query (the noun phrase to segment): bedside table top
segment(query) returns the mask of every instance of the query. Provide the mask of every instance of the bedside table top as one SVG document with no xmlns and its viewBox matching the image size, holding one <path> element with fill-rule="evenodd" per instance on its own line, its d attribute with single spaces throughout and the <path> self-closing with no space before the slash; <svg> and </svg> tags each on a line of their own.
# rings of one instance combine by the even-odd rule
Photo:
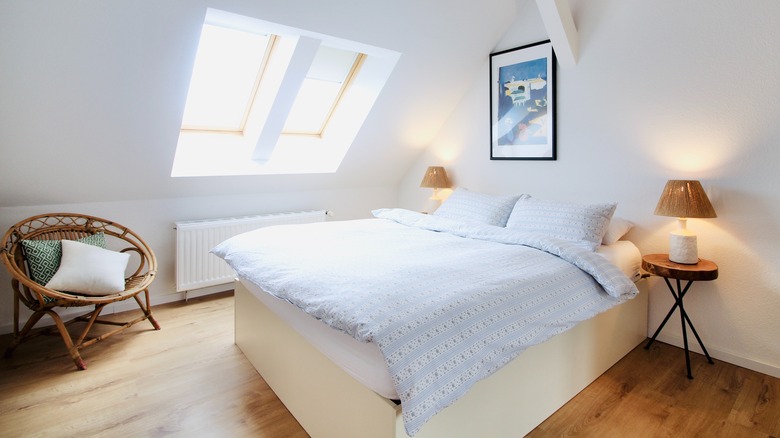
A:
<svg viewBox="0 0 780 438">
<path fill-rule="evenodd" d="M 642 256 L 642 268 L 651 274 L 663 277 L 685 280 L 698 281 L 706 281 L 713 280 L 718 278 L 718 266 L 710 260 L 700 259 L 697 264 L 681 264 L 673 262 L 669 260 L 668 254 L 650 254 Z"/>
</svg>

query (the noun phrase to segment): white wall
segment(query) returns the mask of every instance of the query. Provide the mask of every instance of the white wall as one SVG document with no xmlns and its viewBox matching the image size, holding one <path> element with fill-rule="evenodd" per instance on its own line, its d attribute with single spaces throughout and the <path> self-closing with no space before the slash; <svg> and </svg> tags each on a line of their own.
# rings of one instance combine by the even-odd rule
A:
<svg viewBox="0 0 780 438">
<path fill-rule="evenodd" d="M 780 19 L 780 3 L 772 1 L 711 0 L 635 2 L 616 0 L 579 0 L 571 3 L 580 38 L 580 56 L 577 66 L 558 70 L 558 161 L 489 161 L 489 76 L 487 55 L 480 75 L 437 137 L 402 181 L 400 197 L 403 207 L 421 209 L 429 192 L 417 187 L 426 165 L 444 164 L 458 186 L 491 193 L 529 193 L 537 197 L 580 202 L 619 201 L 617 214 L 638 224 L 629 236 L 644 254 L 668 252 L 667 233 L 676 227 L 675 219 L 652 215 L 666 179 L 701 179 L 719 216 L 715 219 L 691 219 L 688 226 L 699 235 L 699 255 L 719 264 L 720 279 L 694 284 L 684 303 L 709 352 L 717 358 L 780 377 L 780 273 L 780 232 L 780 172 L 776 171 L 780 156 L 779 90 L 780 44 L 775 25 Z M 496 51 L 548 39 L 533 1 L 519 0 L 517 21 L 496 47 Z M 648 334 L 652 334 L 674 302 L 662 280 L 652 278 Z M 678 345 L 683 345 L 677 313 L 659 339 Z"/>
<path fill-rule="evenodd" d="M 155 303 L 174 299 L 174 220 L 315 209 L 334 210 L 336 219 L 365 218 L 373 208 L 396 205 L 399 178 L 434 136 L 470 82 L 479 58 L 499 39 L 514 13 L 514 0 L 465 1 L 453 8 L 448 0 L 389 2 L 362 2 L 351 0 L 135 0 L 62 2 L 58 0 L 0 1 L 0 176 L 0 231 L 30 216 L 60 210 L 90 214 L 116 221 L 140 233 L 157 253 L 160 271 L 151 291 Z M 337 172 L 330 174 L 197 178 L 170 178 L 170 174 L 198 38 L 207 6 L 401 52 L 400 61 Z M 0 268 L 0 333 L 9 332 L 12 314 L 7 272 Z M 469 25 L 481 30 L 476 34 L 461 31 Z M 504 17 L 493 17 L 493 10 L 510 11 Z M 431 85 L 433 77 L 446 94 Z"/>
<path fill-rule="evenodd" d="M 232 194 L 275 193 L 280 188 L 290 191 L 363 187 L 368 180 L 374 186 L 394 186 L 416 156 L 431 141 L 475 74 L 480 56 L 491 48 L 510 24 L 514 6 L 513 0 L 485 0 L 452 6 L 449 0 L 390 2 L 357 2 L 353 0 L 134 0 L 62 2 L 58 0 L 0 1 L 0 173 L 9 183 L 0 184 L 0 207 Z M 189 80 L 207 6 L 396 51 L 402 56 L 336 174 L 322 174 L 209 178 L 170 178 Z M 491 10 L 509 11 L 507 16 L 495 18 Z M 479 33 L 461 31 L 470 25 L 480 29 Z"/>
<path fill-rule="evenodd" d="M 780 278 L 777 272 L 780 214 L 777 140 L 780 136 L 777 70 L 780 65 L 780 40 L 775 36 L 780 4 L 772 0 L 708 0 L 633 2 L 614 0 L 571 0 L 580 39 L 579 64 L 558 73 L 558 160 L 553 162 L 489 161 L 487 52 L 477 77 L 438 135 L 440 124 L 474 65 L 472 57 L 506 28 L 505 14 L 514 12 L 507 1 L 476 2 L 370 2 L 305 0 L 256 2 L 238 0 L 190 1 L 57 2 L 0 2 L 0 149 L 0 175 L 0 230 L 27 216 L 54 210 L 70 210 L 106 217 L 134 228 L 150 242 L 160 259 L 161 273 L 151 291 L 157 301 L 169 298 L 173 289 L 174 220 L 320 208 L 334 209 L 338 219 L 366 216 L 371 208 L 395 204 L 399 194 L 403 207 L 422 209 L 430 192 L 417 187 L 426 165 L 445 164 L 456 184 L 493 193 L 527 192 L 539 197 L 587 202 L 619 200 L 618 214 L 638 223 L 630 235 L 644 253 L 664 252 L 675 220 L 651 215 L 661 189 L 668 178 L 701 179 L 720 217 L 688 222 L 699 235 L 701 256 L 716 261 L 722 271 L 718 281 L 696 284 L 685 302 L 708 348 L 717 357 L 780 376 L 780 362 Z M 397 72 L 337 175 L 172 180 L 168 178 L 197 30 L 206 4 L 385 47 L 405 53 Z M 533 0 L 517 0 L 518 17 L 494 50 L 510 48 L 547 38 Z M 672 304 L 663 284 L 655 280 L 651 289 L 651 332 Z M 0 294 L 0 332 L 7 332 L 11 314 L 9 293 Z M 408 171 L 396 193 L 398 174 L 430 138 L 436 138 Z M 670 323 L 662 337 L 679 344 L 680 328 Z M 7 284 L 7 274 L 0 269 L 0 285 Z M 368 179 L 377 187 L 360 189 Z"/>
<path fill-rule="evenodd" d="M 139 234 L 152 248 L 158 260 L 158 274 L 150 289 L 153 305 L 182 299 L 183 295 L 175 292 L 175 237 L 174 222 L 182 220 L 203 219 L 307 210 L 331 210 L 335 215 L 328 220 L 343 220 L 369 217 L 372 209 L 395 205 L 397 201 L 397 188 L 392 186 L 357 189 L 331 190 L 316 190 L 301 192 L 290 192 L 280 191 L 272 194 L 234 195 L 72 204 L 44 205 L 17 207 L 0 207 L 0 229 L 5 230 L 20 220 L 35 215 L 53 212 L 70 212 L 87 214 L 111 220 L 128 227 Z M 5 269 L 0 269 L 0 284 L 4 293 L 0 293 L 0 333 L 12 332 L 13 310 L 9 275 Z M 118 303 L 105 311 L 109 312 L 137 308 L 134 301 Z M 210 289 L 230 290 L 231 284 Z M 47 317 L 45 323 L 50 323 Z"/>
</svg>

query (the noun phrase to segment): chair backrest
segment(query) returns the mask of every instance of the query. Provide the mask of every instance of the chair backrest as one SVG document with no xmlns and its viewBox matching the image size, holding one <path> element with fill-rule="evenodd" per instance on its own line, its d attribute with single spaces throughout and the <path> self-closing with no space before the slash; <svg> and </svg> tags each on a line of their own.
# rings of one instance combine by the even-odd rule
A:
<svg viewBox="0 0 780 438">
<path fill-rule="evenodd" d="M 127 277 L 126 291 L 147 287 L 156 273 L 157 263 L 154 253 L 144 240 L 130 229 L 114 222 L 88 215 L 65 213 L 51 213 L 31 217 L 19 222 L 10 228 L 4 236 L 0 250 L 0 257 L 14 280 L 22 284 L 27 298 L 33 301 L 43 301 L 42 297 L 38 298 L 30 294 L 30 291 L 54 298 L 63 298 L 63 293 L 48 289 L 31 280 L 29 267 L 21 244 L 21 240 L 75 240 L 102 232 L 106 238 L 107 249 L 131 253 L 131 266 L 136 269 Z M 100 296 L 93 299 L 100 301 Z"/>
</svg>

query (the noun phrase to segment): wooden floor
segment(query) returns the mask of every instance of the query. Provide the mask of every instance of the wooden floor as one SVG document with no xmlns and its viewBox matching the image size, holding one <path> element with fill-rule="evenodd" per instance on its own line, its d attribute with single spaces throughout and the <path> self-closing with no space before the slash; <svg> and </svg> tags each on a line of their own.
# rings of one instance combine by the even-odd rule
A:
<svg viewBox="0 0 780 438">
<path fill-rule="evenodd" d="M 140 323 L 126 332 L 81 351 L 89 369 L 77 372 L 58 337 L 37 338 L 19 347 L 11 360 L 0 360 L 0 437 L 59 437 L 82 436 L 127 437 L 303 437 L 307 436 L 233 343 L 233 299 L 231 294 L 223 294 L 155 307 L 154 312 L 163 329 L 155 332 L 147 322 Z M 527 436 L 536 437 L 780 437 L 780 380 L 718 361 L 709 366 L 700 355 L 693 355 L 694 381 L 685 378 L 683 350 L 657 342 L 649 352 L 639 347 Z M 6 346 L 11 337 L 0 335 L 0 346 Z"/>
<path fill-rule="evenodd" d="M 59 337 L 39 337 L 21 345 L 10 360 L 0 360 L 0 437 L 78 437 L 92 436 L 115 437 L 307 437 L 305 433 L 234 344 L 233 331 L 233 294 L 218 294 L 206 298 L 154 307 L 153 311 L 163 330 L 156 331 L 145 321 L 114 337 L 82 350 L 87 370 L 77 371 Z M 3 350 L 10 338 L 4 335 L 0 340 Z"/>
</svg>

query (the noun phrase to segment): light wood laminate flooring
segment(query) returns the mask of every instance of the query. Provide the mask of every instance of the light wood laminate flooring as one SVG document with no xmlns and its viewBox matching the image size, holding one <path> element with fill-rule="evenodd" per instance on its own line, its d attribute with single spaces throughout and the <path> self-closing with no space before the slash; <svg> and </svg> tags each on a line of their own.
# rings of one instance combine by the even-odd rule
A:
<svg viewBox="0 0 780 438">
<path fill-rule="evenodd" d="M 155 332 L 145 321 L 120 334 L 81 351 L 89 369 L 77 372 L 59 337 L 41 337 L 21 345 L 10 360 L 0 360 L 0 437 L 65 437 L 78 436 L 117 437 L 303 437 L 307 435 L 233 343 L 233 297 L 228 293 L 154 307 L 154 312 L 163 329 Z M 534 437 L 780 437 L 780 380 L 716 360 L 716 365 L 708 365 L 702 356 L 693 354 L 694 381 L 686 380 L 683 351 L 657 341 L 649 351 L 638 347 L 527 436 Z M 2 350 L 10 342 L 10 335 L 0 336 Z"/>
</svg>

